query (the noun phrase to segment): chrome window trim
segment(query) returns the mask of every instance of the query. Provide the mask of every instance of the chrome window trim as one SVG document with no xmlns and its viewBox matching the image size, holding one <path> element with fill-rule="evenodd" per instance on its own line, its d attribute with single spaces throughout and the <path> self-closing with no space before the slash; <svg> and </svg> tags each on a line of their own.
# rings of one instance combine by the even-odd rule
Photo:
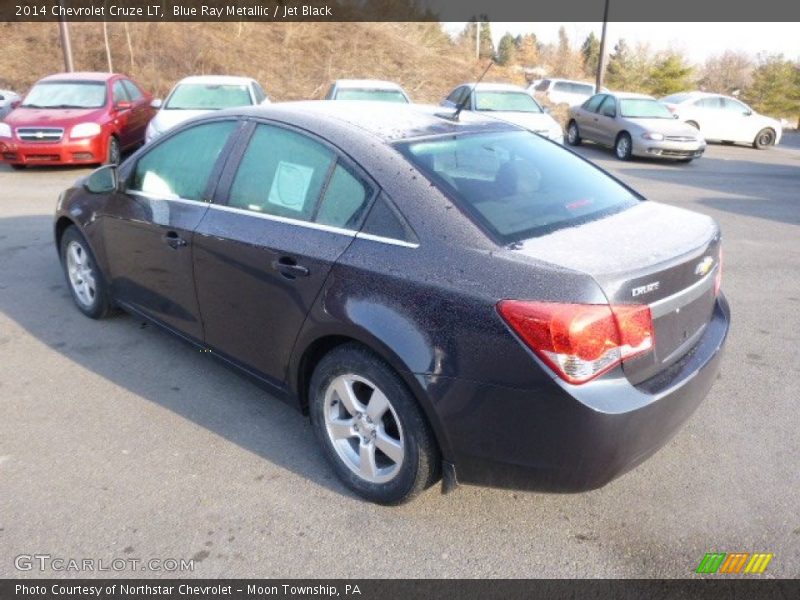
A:
<svg viewBox="0 0 800 600">
<path fill-rule="evenodd" d="M 652 318 L 655 319 L 668 314 L 700 298 L 713 287 L 715 278 L 719 268 L 719 263 L 707 275 L 700 280 L 686 288 L 674 294 L 649 304 Z"/>
<path fill-rule="evenodd" d="M 268 214 L 260 213 L 246 209 L 202 201 L 187 199 L 176 196 L 167 198 L 140 191 L 127 189 L 124 193 L 152 200 L 156 200 L 206 206 L 213 209 L 249 216 L 266 220 L 283 223 L 346 236 L 359 239 L 414 249 L 418 248 L 420 244 L 362 232 L 356 230 L 338 227 Z"/>
</svg>

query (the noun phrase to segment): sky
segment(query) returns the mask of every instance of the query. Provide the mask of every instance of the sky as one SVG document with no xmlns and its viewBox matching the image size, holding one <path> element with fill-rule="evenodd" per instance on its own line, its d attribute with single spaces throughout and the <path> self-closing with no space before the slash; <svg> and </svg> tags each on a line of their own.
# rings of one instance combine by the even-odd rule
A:
<svg viewBox="0 0 800 600">
<path fill-rule="evenodd" d="M 800 24 L 796 23 L 641 23 L 609 22 L 607 28 L 607 45 L 609 53 L 619 38 L 625 38 L 629 43 L 646 42 L 654 52 L 669 49 L 682 50 L 691 62 L 702 63 L 710 56 L 720 54 L 726 50 L 743 51 L 755 57 L 758 53 L 783 53 L 787 58 L 800 60 Z M 539 23 L 513 23 L 493 22 L 491 25 L 495 46 L 506 30 L 514 35 L 533 32 L 542 43 L 556 42 L 559 28 L 563 25 L 574 47 L 578 48 L 590 31 L 600 36 L 602 24 L 586 22 L 558 23 L 547 22 Z M 445 31 L 456 33 L 462 30 L 466 23 L 444 23 Z"/>
</svg>

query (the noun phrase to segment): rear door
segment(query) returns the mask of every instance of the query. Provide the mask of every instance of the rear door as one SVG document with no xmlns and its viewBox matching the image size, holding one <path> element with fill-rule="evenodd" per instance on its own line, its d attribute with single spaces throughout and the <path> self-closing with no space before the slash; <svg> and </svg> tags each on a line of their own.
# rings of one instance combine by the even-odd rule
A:
<svg viewBox="0 0 800 600">
<path fill-rule="evenodd" d="M 194 231 L 208 208 L 208 200 L 214 188 L 227 154 L 226 149 L 238 125 L 237 120 L 221 120 L 197 125 L 161 140 L 140 156 L 126 179 L 124 191 L 111 196 L 103 223 L 104 239 L 114 297 L 173 329 L 199 341 L 204 337 L 194 288 L 192 254 Z"/>
<path fill-rule="evenodd" d="M 207 346 L 281 387 L 295 339 L 333 264 L 353 240 L 376 188 L 360 171 L 326 143 L 306 133 L 277 124 L 252 122 L 238 157 L 226 168 L 216 200 L 197 228 L 194 243 L 194 270 L 199 305 L 205 327 L 205 339 Z"/>
</svg>

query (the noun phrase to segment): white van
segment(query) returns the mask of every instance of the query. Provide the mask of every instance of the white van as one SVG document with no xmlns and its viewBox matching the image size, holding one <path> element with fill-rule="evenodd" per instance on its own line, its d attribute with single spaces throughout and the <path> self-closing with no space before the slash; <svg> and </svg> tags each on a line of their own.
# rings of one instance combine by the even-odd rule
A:
<svg viewBox="0 0 800 600">
<path fill-rule="evenodd" d="M 528 89 L 529 92 L 540 98 L 545 98 L 554 104 L 565 103 L 571 106 L 576 106 L 581 104 L 590 97 L 595 94 L 595 85 L 591 83 L 564 79 L 541 79 L 533 83 Z M 600 91 L 608 91 L 603 88 Z"/>
</svg>

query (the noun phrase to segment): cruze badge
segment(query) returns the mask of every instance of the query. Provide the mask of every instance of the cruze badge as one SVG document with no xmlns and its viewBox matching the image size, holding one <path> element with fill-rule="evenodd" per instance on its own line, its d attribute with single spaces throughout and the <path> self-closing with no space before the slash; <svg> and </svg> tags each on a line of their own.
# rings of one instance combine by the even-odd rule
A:
<svg viewBox="0 0 800 600">
<path fill-rule="evenodd" d="M 695 269 L 695 274 L 699 276 L 703 276 L 709 273 L 714 263 L 713 258 L 709 256 L 705 256 L 697 265 Z"/>
<path fill-rule="evenodd" d="M 636 297 L 640 295 L 652 292 L 659 289 L 660 282 L 656 281 L 639 287 L 632 288 L 632 296 Z"/>
</svg>

